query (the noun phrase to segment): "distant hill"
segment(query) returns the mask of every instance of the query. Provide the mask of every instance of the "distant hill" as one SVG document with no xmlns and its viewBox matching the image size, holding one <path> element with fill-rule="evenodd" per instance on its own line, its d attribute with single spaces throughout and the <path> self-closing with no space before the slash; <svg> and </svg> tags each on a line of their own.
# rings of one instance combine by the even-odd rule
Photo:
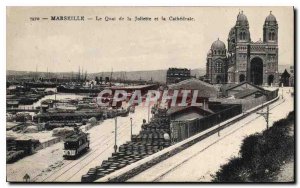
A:
<svg viewBox="0 0 300 188">
<path fill-rule="evenodd" d="M 140 80 L 138 79 L 147 80 L 151 80 L 159 82 L 165 82 L 166 80 L 166 76 L 167 70 L 152 70 L 150 71 L 142 71 L 118 72 L 113 72 L 112 77 L 116 79 L 116 78 L 134 80 Z M 192 70 L 191 71 L 191 75 L 197 77 L 205 75 L 205 70 L 203 69 L 194 69 Z M 110 76 L 111 73 L 109 72 L 104 72 L 102 73 L 95 73 L 89 74 L 89 77 L 95 78 L 97 76 L 101 76 L 103 77 Z"/>
<path fill-rule="evenodd" d="M 142 80 L 151 80 L 159 82 L 165 82 L 166 80 L 166 74 L 167 70 L 152 70 L 148 71 L 121 71 L 113 72 L 111 76 L 115 79 L 120 79 L 137 80 L 141 79 Z M 49 73 L 45 72 L 24 71 L 20 71 L 8 70 L 6 72 L 7 76 L 26 77 L 48 77 L 46 76 L 53 77 L 61 78 L 65 77 L 69 78 L 73 77 L 73 78 L 77 77 L 78 73 L 76 72 Z M 88 79 L 95 79 L 96 76 L 101 77 L 110 77 L 111 73 L 112 72 L 101 72 L 97 73 L 88 73 L 87 76 Z M 191 75 L 197 77 L 205 75 L 205 69 L 192 69 L 191 71 Z"/>
<path fill-rule="evenodd" d="M 158 82 L 165 82 L 166 80 L 166 74 L 167 70 L 151 70 L 147 71 L 121 71 L 113 72 L 111 76 L 115 79 L 117 79 L 139 80 L 139 79 L 148 81 L 149 79 L 150 81 L 152 77 L 152 80 Z M 53 73 L 28 71 L 21 71 L 7 70 L 6 72 L 7 76 L 26 77 L 48 77 L 46 76 L 53 77 L 61 78 L 65 77 L 66 78 L 77 77 L 78 73 L 79 72 L 69 72 Z M 110 77 L 111 72 L 100 72 L 98 73 L 87 73 L 87 78 L 90 79 L 95 79 L 96 76 L 101 77 Z M 203 68 L 200 68 L 196 69 L 192 69 L 191 71 L 191 75 L 197 77 L 205 75 L 205 69 Z M 284 64 L 282 65 L 278 65 L 278 71 L 279 73 L 283 73 L 286 68 L 289 73 L 290 71 L 290 66 L 292 66 L 288 64 Z"/>
</svg>

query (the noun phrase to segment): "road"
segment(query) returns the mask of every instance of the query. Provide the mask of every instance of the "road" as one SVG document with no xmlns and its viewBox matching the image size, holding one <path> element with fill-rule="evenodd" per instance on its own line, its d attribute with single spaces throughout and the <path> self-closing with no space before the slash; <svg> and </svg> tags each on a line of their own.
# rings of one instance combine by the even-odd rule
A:
<svg viewBox="0 0 300 188">
<path fill-rule="evenodd" d="M 266 121 L 261 115 L 254 113 L 226 128 L 220 132 L 220 137 L 217 133 L 199 142 L 177 154 L 161 162 L 132 178 L 127 181 L 132 182 L 171 182 L 208 182 L 212 180 L 211 175 L 215 174 L 219 170 L 221 165 L 226 164 L 230 158 L 238 156 L 240 147 L 244 138 L 252 134 L 258 133 L 266 129 Z M 294 100 L 288 91 L 293 91 L 293 88 L 283 88 L 283 99 L 281 98 L 277 101 L 269 106 L 271 115 L 269 116 L 270 126 L 272 126 L 273 122 L 286 117 L 290 111 L 293 111 L 294 107 Z M 281 96 L 281 88 L 279 93 Z"/>
<path fill-rule="evenodd" d="M 99 125 L 94 127 L 88 131 L 90 134 L 90 139 L 91 143 L 89 152 L 75 160 L 63 160 L 63 143 L 59 143 L 39 151 L 35 154 L 24 158 L 12 164 L 7 164 L 7 181 L 23 181 L 23 177 L 26 173 L 30 175 L 31 181 L 40 182 L 80 182 L 82 175 L 86 174 L 89 169 L 100 165 L 102 161 L 107 159 L 113 153 L 114 139 L 115 122 L 114 119 L 107 119 Z M 133 134 L 138 134 L 141 128 L 142 122 L 143 119 L 147 119 L 147 108 L 138 106 L 133 114 L 131 114 L 127 117 L 118 117 L 117 145 L 119 146 L 127 141 L 130 141 L 130 117 L 133 117 Z"/>
</svg>

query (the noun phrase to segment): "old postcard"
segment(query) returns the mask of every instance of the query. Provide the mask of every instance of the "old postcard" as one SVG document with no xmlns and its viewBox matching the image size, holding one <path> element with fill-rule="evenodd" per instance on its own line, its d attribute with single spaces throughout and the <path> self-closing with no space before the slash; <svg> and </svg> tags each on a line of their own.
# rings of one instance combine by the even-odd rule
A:
<svg viewBox="0 0 300 188">
<path fill-rule="evenodd" d="M 51 7 L 44 7 L 7 7 L 6 86 L 6 176 L 7 182 L 63 182 L 100 183 L 121 182 L 209 182 L 213 183 L 238 182 L 246 183 L 277 182 L 295 183 L 294 82 L 294 7 Z"/>
</svg>

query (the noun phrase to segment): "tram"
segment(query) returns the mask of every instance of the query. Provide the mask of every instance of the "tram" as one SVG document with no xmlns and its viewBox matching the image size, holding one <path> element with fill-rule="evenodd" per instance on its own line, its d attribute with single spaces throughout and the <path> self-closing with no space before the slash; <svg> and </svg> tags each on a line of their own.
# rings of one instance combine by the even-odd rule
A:
<svg viewBox="0 0 300 188">
<path fill-rule="evenodd" d="M 66 159 L 72 159 L 76 158 L 85 152 L 87 152 L 89 148 L 90 141 L 89 138 L 89 134 L 81 131 L 76 127 L 75 129 L 75 133 L 67 137 L 66 138 L 64 144 L 64 153 L 63 157 Z"/>
</svg>

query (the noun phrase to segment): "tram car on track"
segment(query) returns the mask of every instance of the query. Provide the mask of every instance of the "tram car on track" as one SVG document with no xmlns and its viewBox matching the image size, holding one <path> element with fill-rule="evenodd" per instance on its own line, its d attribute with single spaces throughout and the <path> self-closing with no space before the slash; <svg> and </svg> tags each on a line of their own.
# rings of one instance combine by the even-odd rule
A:
<svg viewBox="0 0 300 188">
<path fill-rule="evenodd" d="M 76 127 L 74 128 L 75 132 L 75 133 L 67 137 L 66 138 L 64 144 L 64 153 L 63 157 L 66 159 L 73 159 L 78 157 L 82 154 L 88 151 L 90 142 L 89 138 L 89 134 L 81 131 Z"/>
</svg>

